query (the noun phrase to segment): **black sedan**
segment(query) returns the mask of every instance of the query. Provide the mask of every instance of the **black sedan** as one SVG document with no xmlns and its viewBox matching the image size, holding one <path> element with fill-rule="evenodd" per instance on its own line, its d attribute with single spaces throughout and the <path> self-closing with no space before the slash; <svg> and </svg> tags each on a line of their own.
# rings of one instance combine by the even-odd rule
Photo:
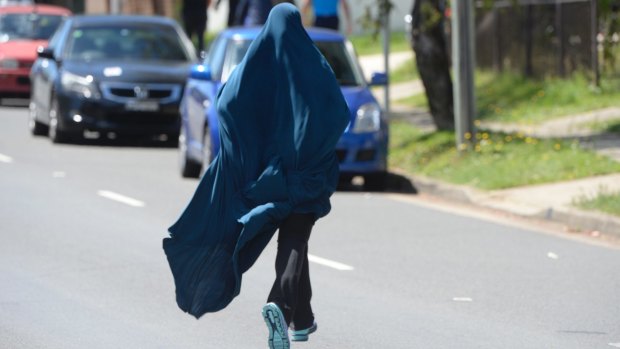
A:
<svg viewBox="0 0 620 349">
<path fill-rule="evenodd" d="M 196 53 L 192 44 L 175 21 L 164 17 L 144 16 L 76 16 L 66 20 L 51 39 L 48 48 L 39 48 L 37 60 L 31 69 L 30 131 L 35 135 L 48 135 L 55 144 L 87 137 L 148 136 L 176 142 L 180 128 L 179 105 L 189 71 L 196 58 Z"/>
</svg>

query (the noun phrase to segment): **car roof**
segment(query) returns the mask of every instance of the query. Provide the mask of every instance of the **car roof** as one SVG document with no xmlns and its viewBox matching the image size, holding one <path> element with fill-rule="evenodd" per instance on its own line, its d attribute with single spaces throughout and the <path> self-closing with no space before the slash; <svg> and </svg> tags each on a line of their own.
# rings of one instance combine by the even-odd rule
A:
<svg viewBox="0 0 620 349">
<path fill-rule="evenodd" d="M 131 15 L 79 15 L 71 18 L 72 25 L 75 27 L 96 26 L 106 25 L 113 26 L 118 26 L 130 24 L 145 25 L 153 24 L 158 25 L 174 25 L 177 23 L 172 19 L 161 16 Z"/>
<path fill-rule="evenodd" d="M 19 13 L 36 13 L 50 15 L 70 15 L 73 13 L 68 9 L 63 7 L 51 5 L 12 5 L 8 6 L 0 6 L 0 14 Z"/>
<path fill-rule="evenodd" d="M 229 39 L 234 38 L 244 40 L 252 40 L 256 38 L 261 31 L 263 27 L 231 27 L 221 32 L 219 36 Z M 341 42 L 345 40 L 344 36 L 337 31 L 320 28 L 308 27 L 310 28 L 305 28 L 310 37 L 313 41 L 330 41 Z"/>
</svg>

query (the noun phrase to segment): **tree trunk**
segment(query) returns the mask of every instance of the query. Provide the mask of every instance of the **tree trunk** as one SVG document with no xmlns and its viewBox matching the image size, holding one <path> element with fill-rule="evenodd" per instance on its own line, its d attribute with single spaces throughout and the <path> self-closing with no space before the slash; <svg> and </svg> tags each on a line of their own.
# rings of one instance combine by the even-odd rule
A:
<svg viewBox="0 0 620 349">
<path fill-rule="evenodd" d="M 450 62 L 444 29 L 444 0 L 414 0 L 412 11 L 411 44 L 415 54 L 417 67 L 425 89 L 430 111 L 437 129 L 442 130 L 454 130 L 453 95 L 453 87 L 450 72 Z"/>
</svg>

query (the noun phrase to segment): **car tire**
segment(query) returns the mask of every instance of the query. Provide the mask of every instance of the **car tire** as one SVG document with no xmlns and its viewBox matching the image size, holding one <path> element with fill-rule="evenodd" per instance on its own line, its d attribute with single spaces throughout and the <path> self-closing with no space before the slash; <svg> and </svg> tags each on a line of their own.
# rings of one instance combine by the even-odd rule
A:
<svg viewBox="0 0 620 349">
<path fill-rule="evenodd" d="M 49 132 L 48 126 L 38 121 L 37 121 L 36 117 L 38 112 L 38 109 L 35 102 L 31 102 L 29 114 L 29 127 L 30 131 L 33 136 L 47 136 Z"/>
<path fill-rule="evenodd" d="M 184 178 L 198 178 L 201 173 L 201 164 L 192 159 L 189 158 L 187 154 L 187 142 L 185 132 L 182 126 L 179 138 L 178 146 L 179 152 L 179 163 L 181 176 Z"/>
<path fill-rule="evenodd" d="M 387 172 L 380 172 L 378 173 L 369 174 L 364 176 L 364 189 L 368 191 L 384 191 L 387 186 Z"/>
<path fill-rule="evenodd" d="M 69 142 L 70 138 L 68 133 L 60 128 L 59 129 L 58 116 L 59 112 L 58 111 L 59 107 L 57 98 L 53 95 L 50 102 L 49 119 L 50 123 L 49 126 L 48 135 L 51 141 L 56 144 L 65 143 Z"/>
</svg>

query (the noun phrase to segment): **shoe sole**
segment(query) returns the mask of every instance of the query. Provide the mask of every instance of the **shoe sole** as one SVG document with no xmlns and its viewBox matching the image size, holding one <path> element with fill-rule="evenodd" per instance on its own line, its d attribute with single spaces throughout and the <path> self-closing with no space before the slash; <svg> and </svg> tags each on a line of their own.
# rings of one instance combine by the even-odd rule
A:
<svg viewBox="0 0 620 349">
<path fill-rule="evenodd" d="M 306 330 L 303 330 L 308 332 L 303 333 L 296 333 L 296 331 L 291 331 L 290 334 L 290 340 L 292 341 L 299 342 L 303 342 L 308 341 L 309 337 L 309 335 L 315 332 L 316 332 L 318 325 L 317 327 L 316 322 L 313 326 Z"/>
<path fill-rule="evenodd" d="M 268 304 L 263 307 L 262 314 L 267 326 L 269 330 L 269 336 L 268 343 L 270 349 L 290 349 L 290 342 L 288 336 L 288 329 L 283 327 L 283 315 L 279 309 L 274 305 Z"/>
</svg>

